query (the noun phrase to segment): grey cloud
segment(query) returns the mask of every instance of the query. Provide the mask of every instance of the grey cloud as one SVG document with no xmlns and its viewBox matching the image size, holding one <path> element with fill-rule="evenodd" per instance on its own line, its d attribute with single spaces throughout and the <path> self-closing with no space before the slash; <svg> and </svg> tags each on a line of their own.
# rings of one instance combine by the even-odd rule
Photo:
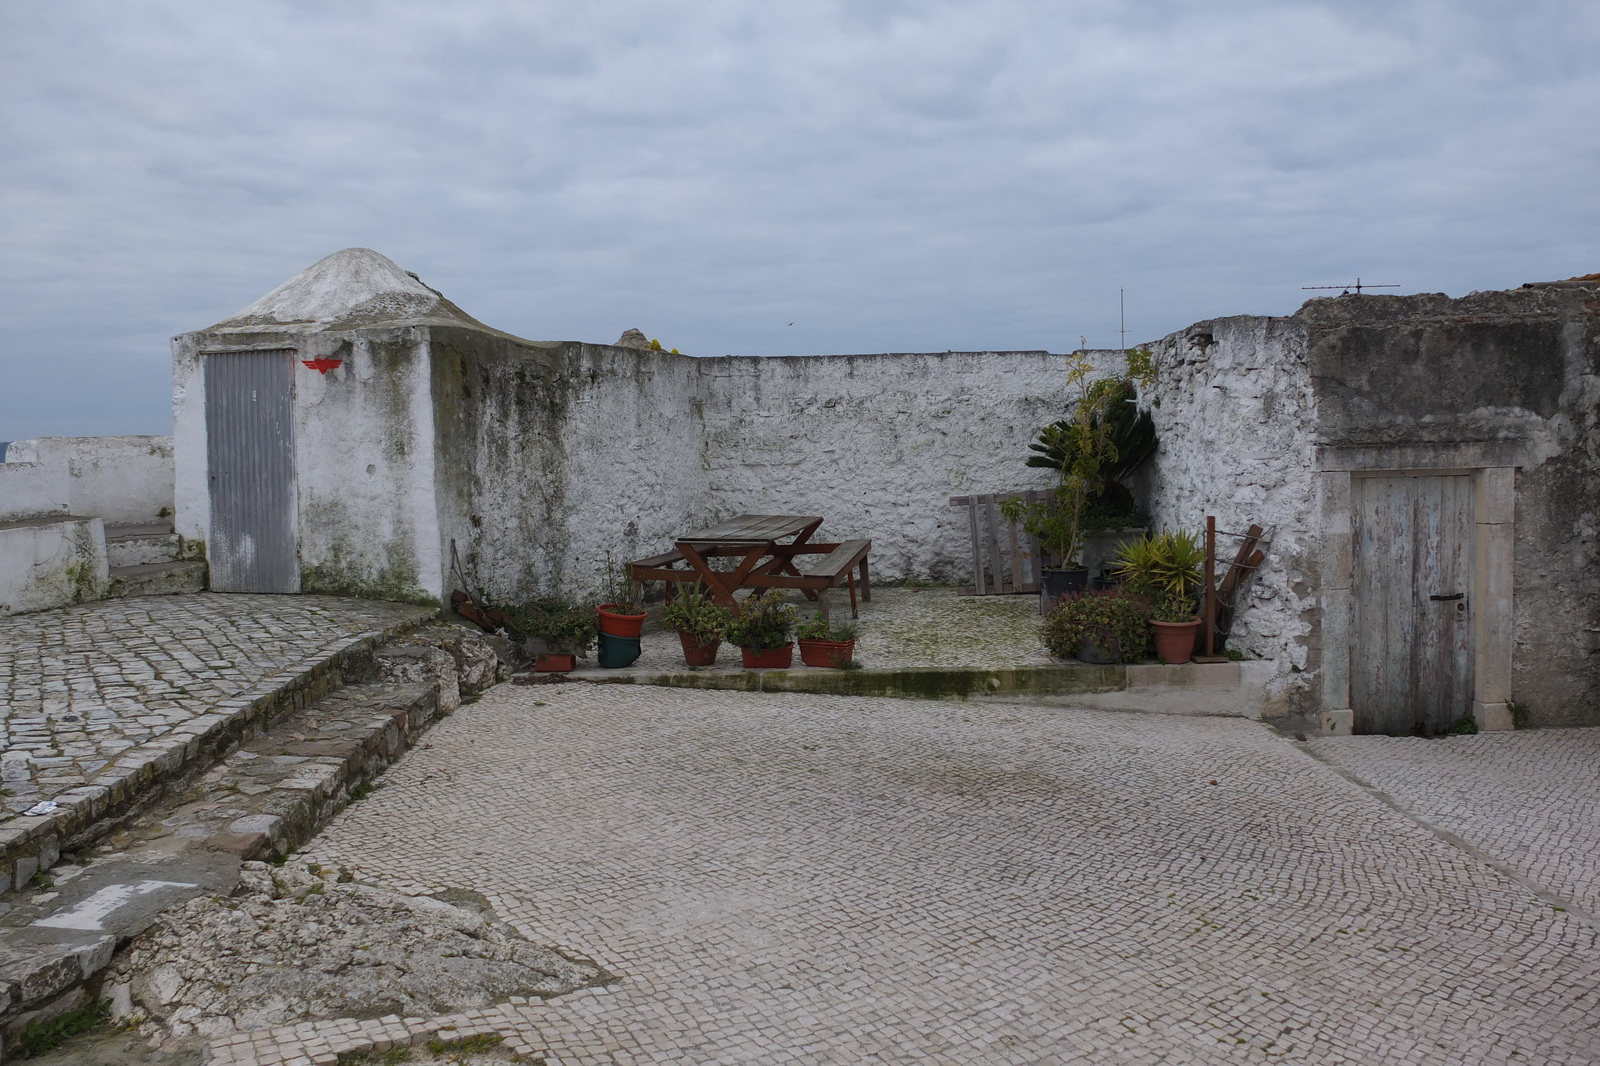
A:
<svg viewBox="0 0 1600 1066">
<path fill-rule="evenodd" d="M 1174 3 L 527 3 L 63 3 L 0 9 L 0 336 L 0 436 L 165 428 L 166 338 L 232 313 L 325 253 L 354 244 L 380 249 L 488 323 L 529 337 L 609 340 L 633 324 L 688 352 L 773 354 L 890 350 L 1115 344 L 1118 286 L 1128 288 L 1132 338 L 1153 337 L 1206 315 L 1291 312 L 1309 285 L 1364 278 L 1453 293 L 1596 270 L 1599 13 L 1578 3 Z M 40 361 L 76 368 L 67 380 L 38 371 Z"/>
</svg>

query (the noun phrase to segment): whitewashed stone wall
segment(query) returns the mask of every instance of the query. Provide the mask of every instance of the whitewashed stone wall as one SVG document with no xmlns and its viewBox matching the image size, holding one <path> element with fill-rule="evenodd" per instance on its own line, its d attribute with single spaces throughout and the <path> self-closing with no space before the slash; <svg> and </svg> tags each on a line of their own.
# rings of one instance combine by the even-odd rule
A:
<svg viewBox="0 0 1600 1066">
<path fill-rule="evenodd" d="M 41 462 L 25 462 L 12 459 L 0 464 L 0 522 L 68 512 L 68 487 L 62 473 Z"/>
<path fill-rule="evenodd" d="M 1198 323 L 1149 346 L 1155 354 L 1159 376 L 1144 398 L 1150 406 L 1159 438 L 1159 453 L 1145 471 L 1144 482 L 1153 528 L 1184 529 L 1203 535 L 1206 515 L 1215 515 L 1219 529 L 1242 532 L 1253 523 L 1269 528 L 1273 536 L 1263 567 L 1255 575 L 1246 604 L 1236 614 L 1229 645 L 1251 657 L 1275 661 L 1282 672 L 1269 688 L 1267 714 L 1287 713 L 1308 701 L 1321 658 L 1316 625 L 1319 535 L 1316 527 L 1319 481 L 1315 475 L 1315 403 L 1307 365 L 1304 325 L 1292 319 L 1243 316 Z M 1219 579 L 1238 541 L 1218 537 Z"/>
<path fill-rule="evenodd" d="M 109 576 L 105 537 L 105 525 L 154 523 L 172 515 L 173 498 L 172 438 L 151 435 L 71 438 L 39 438 L 11 443 L 0 469 L 0 615 L 40 610 L 102 597 L 107 589 Z"/>
<path fill-rule="evenodd" d="M 706 458 L 695 361 L 666 353 L 593 345 L 499 341 L 463 330 L 434 336 L 436 425 L 439 438 L 439 497 L 443 537 L 455 540 L 469 576 L 491 596 L 514 602 L 554 591 L 574 598 L 597 594 L 605 582 L 607 553 L 615 567 L 670 546 L 673 535 L 694 526 L 705 511 Z"/>
<path fill-rule="evenodd" d="M 12 442 L 7 453 L 8 463 L 38 463 L 44 470 L 43 476 L 58 484 L 52 494 L 65 496 L 66 509 L 72 514 L 102 518 L 107 524 L 143 524 L 163 521 L 171 515 L 174 504 L 173 439 L 169 436 L 52 437 Z M 0 501 L 7 495 L 0 490 Z"/>
<path fill-rule="evenodd" d="M 104 597 L 109 579 L 103 522 L 98 518 L 77 516 L 59 516 L 0 523 L 0 616 L 47 609 Z"/>
<path fill-rule="evenodd" d="M 1024 465 L 1038 428 L 1063 412 L 1065 356 L 1027 352 L 700 359 L 607 346 L 522 344 L 502 357 L 484 354 L 475 340 L 460 383 L 435 380 L 440 398 L 465 388 L 463 426 L 451 429 L 450 403 L 440 402 L 441 466 L 441 513 L 447 539 L 454 536 L 475 579 L 494 595 L 512 597 L 547 591 L 579 596 L 599 589 L 608 551 L 616 564 L 669 549 L 678 534 L 743 512 L 814 514 L 825 517 L 817 539 L 871 538 L 875 577 L 965 581 L 970 579 L 970 549 L 964 512 L 948 503 L 951 495 L 1046 486 L 1051 475 Z M 472 487 L 452 503 L 449 482 Z M 437 339 L 434 358 L 451 370 Z"/>
<path fill-rule="evenodd" d="M 964 511 L 949 504 L 950 495 L 1043 487 L 1051 483 L 1050 472 L 1026 467 L 1029 446 L 1041 426 L 1062 416 L 1066 357 L 1042 352 L 954 352 L 944 353 L 699 360 L 706 431 L 707 521 L 747 512 L 823 515 L 817 539 L 871 538 L 873 573 L 882 579 L 917 578 L 952 581 L 970 580 L 970 537 Z"/>
</svg>

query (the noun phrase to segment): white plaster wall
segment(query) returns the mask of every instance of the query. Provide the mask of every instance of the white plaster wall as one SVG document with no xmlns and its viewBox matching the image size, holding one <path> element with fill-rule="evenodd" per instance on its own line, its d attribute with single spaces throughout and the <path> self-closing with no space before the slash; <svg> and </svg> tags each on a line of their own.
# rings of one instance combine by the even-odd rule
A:
<svg viewBox="0 0 1600 1066">
<path fill-rule="evenodd" d="M 75 516 L 18 521 L 0 525 L 0 615 L 41 610 L 103 597 L 108 583 L 108 568 L 102 519 Z"/>
<path fill-rule="evenodd" d="M 1243 531 L 1253 522 L 1273 531 L 1265 565 L 1255 574 L 1247 603 L 1236 615 L 1229 644 L 1252 657 L 1276 661 L 1281 676 L 1268 686 L 1268 714 L 1281 713 L 1310 689 L 1321 655 L 1314 637 L 1319 537 L 1315 519 L 1319 511 L 1313 432 L 1315 405 L 1306 359 L 1304 326 L 1294 320 L 1243 316 L 1195 324 L 1150 346 L 1156 355 L 1159 376 L 1144 398 L 1151 406 L 1160 448 L 1144 479 L 1153 529 L 1184 529 L 1203 535 L 1206 515 L 1215 515 L 1220 530 Z M 1219 579 L 1239 542 L 1218 537 Z"/>
<path fill-rule="evenodd" d="M 58 468 L 41 462 L 10 460 L 0 464 L 0 522 L 46 515 L 67 513 L 69 494 L 64 468 Z"/>
<path fill-rule="evenodd" d="M 669 549 L 675 535 L 701 524 L 707 512 L 707 455 L 698 360 L 664 353 L 585 344 L 574 358 L 577 379 L 583 383 L 568 410 L 562 438 L 567 457 L 565 558 L 558 562 L 563 586 L 599 594 L 603 589 L 607 551 L 615 566 Z"/>
<path fill-rule="evenodd" d="M 69 513 L 103 518 L 108 524 L 148 524 L 169 520 L 174 506 L 173 438 L 166 436 L 129 435 L 94 437 L 55 437 L 13 442 L 7 457 L 42 463 L 66 484 Z"/>
<path fill-rule="evenodd" d="M 434 475 L 433 423 L 427 327 L 402 326 L 386 329 L 308 334 L 301 338 L 295 366 L 295 461 L 299 508 L 299 541 L 304 590 L 401 598 L 438 598 L 443 594 Z M 343 359 L 342 365 L 323 374 L 299 362 L 324 357 Z"/>
<path fill-rule="evenodd" d="M 202 548 L 209 535 L 210 510 L 208 481 L 203 366 L 199 334 L 185 334 L 173 339 L 173 376 L 174 529 L 187 542 Z"/>
<path fill-rule="evenodd" d="M 812 514 L 825 517 L 815 539 L 871 538 L 873 575 L 886 579 L 914 577 L 948 581 L 970 580 L 970 535 L 963 510 L 948 503 L 951 496 L 1049 486 L 1052 474 L 1024 465 L 1039 428 L 1063 415 L 1066 356 L 1041 352 L 966 352 L 772 358 L 733 357 L 699 360 L 706 427 L 706 521 L 746 512 Z"/>
</svg>

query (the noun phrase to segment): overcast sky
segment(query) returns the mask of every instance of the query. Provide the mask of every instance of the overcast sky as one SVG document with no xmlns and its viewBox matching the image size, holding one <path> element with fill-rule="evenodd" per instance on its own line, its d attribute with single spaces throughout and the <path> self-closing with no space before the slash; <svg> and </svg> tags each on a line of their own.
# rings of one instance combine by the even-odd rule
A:
<svg viewBox="0 0 1600 1066">
<path fill-rule="evenodd" d="M 1125 288 L 1130 343 L 1224 314 L 1291 314 L 1311 286 L 1362 279 L 1454 295 L 1600 271 L 1600 4 L 1463 0 L 1302 3 L 705 0 L 229 2 L 225 0 L 0 1 L 0 437 L 170 432 L 169 337 L 219 321 L 326 254 L 351 245 L 379 249 L 488 324 L 528 338 L 610 342 L 630 326 L 695 355 L 1048 348 L 1118 345 L 1118 288 Z"/>
</svg>

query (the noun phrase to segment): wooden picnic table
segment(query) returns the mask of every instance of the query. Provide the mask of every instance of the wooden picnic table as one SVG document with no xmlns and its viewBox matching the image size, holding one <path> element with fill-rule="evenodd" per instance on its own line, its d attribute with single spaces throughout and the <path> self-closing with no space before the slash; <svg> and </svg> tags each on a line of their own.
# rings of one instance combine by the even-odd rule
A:
<svg viewBox="0 0 1600 1066">
<path fill-rule="evenodd" d="M 705 529 L 685 533 L 676 538 L 674 551 L 628 564 L 635 581 L 661 580 L 667 583 L 669 600 L 677 583 L 699 581 L 718 602 L 738 613 L 734 595 L 740 588 L 800 588 L 810 599 L 821 599 L 822 612 L 827 615 L 826 589 L 848 580 L 853 614 L 857 605 L 854 569 L 859 566 L 866 599 L 871 600 L 866 560 L 871 541 L 861 540 L 833 543 L 814 543 L 810 539 L 824 519 L 818 516 L 744 514 Z M 715 558 L 737 559 L 731 569 L 714 569 L 710 562 Z M 821 559 L 803 567 L 795 560 L 800 555 L 820 555 Z"/>
</svg>

